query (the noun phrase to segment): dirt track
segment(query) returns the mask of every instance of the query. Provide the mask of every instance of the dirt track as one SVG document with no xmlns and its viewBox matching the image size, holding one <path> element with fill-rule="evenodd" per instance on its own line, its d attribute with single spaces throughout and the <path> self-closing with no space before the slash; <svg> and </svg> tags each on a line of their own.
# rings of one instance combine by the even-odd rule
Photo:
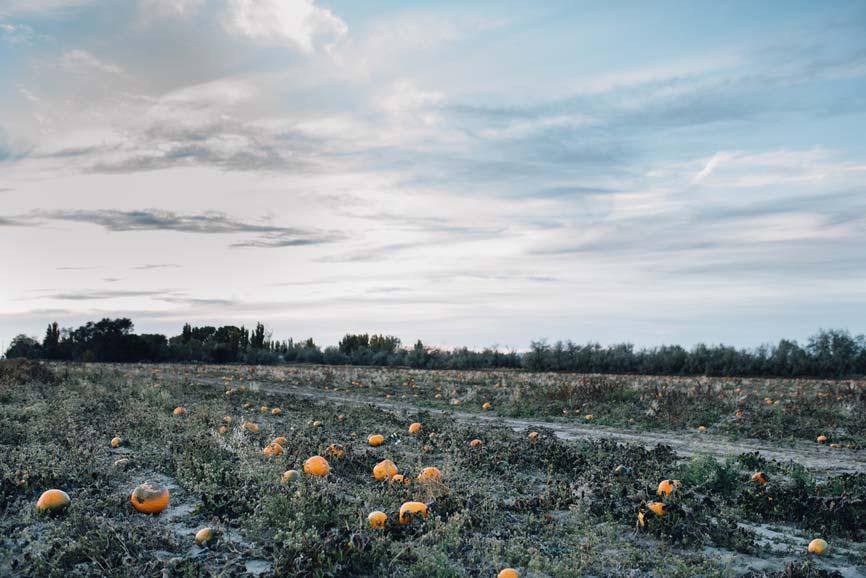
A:
<svg viewBox="0 0 866 578">
<path fill-rule="evenodd" d="M 449 415 L 460 422 L 506 426 L 518 431 L 542 428 L 550 429 L 561 439 L 574 440 L 606 438 L 626 443 L 634 443 L 649 447 L 661 444 L 671 446 L 679 455 L 686 456 L 700 454 L 711 455 L 719 459 L 751 452 L 757 452 L 766 458 L 781 461 L 795 461 L 817 473 L 851 473 L 866 472 L 866 450 L 834 449 L 822 445 L 799 442 L 782 447 L 767 441 L 752 439 L 729 440 L 709 433 L 685 432 L 652 432 L 630 431 L 603 426 L 556 422 L 539 419 L 514 418 L 417 406 L 408 403 L 339 394 L 317 389 L 281 384 L 261 380 L 256 382 L 259 390 L 274 394 L 286 394 L 311 399 L 353 405 L 372 405 L 389 411 L 414 413 L 423 412 Z M 196 378 L 197 382 L 221 387 L 225 384 L 221 380 L 209 378 Z"/>
</svg>

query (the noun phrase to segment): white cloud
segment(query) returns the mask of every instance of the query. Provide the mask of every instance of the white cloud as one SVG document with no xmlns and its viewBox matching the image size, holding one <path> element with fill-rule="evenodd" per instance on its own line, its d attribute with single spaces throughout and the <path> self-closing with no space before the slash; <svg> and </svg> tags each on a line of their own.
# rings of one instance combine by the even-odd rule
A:
<svg viewBox="0 0 866 578">
<path fill-rule="evenodd" d="M 288 43 L 296 46 L 306 53 L 312 53 L 320 46 L 328 47 L 348 33 L 348 27 L 344 21 L 327 9 L 316 6 L 313 0 L 229 0 L 225 25 L 230 32 L 263 42 L 274 43 Z"/>
<path fill-rule="evenodd" d="M 702 170 L 697 173 L 692 179 L 691 183 L 694 185 L 699 183 L 708 177 L 716 168 L 720 163 L 730 158 L 730 154 L 722 151 L 715 154 L 707 161 Z"/>
<path fill-rule="evenodd" d="M 51 14 L 65 11 L 95 3 L 98 0 L 4 0 L 0 5 L 0 15 L 28 15 Z"/>
<path fill-rule="evenodd" d="M 60 59 L 60 66 L 68 71 L 80 73 L 94 71 L 116 75 L 123 75 L 124 73 L 120 67 L 103 61 L 96 57 L 92 54 L 83 50 L 75 49 L 64 52 Z"/>
<path fill-rule="evenodd" d="M 206 4 L 206 0 L 139 0 L 139 9 L 145 18 L 156 17 L 184 17 L 194 13 Z"/>
</svg>

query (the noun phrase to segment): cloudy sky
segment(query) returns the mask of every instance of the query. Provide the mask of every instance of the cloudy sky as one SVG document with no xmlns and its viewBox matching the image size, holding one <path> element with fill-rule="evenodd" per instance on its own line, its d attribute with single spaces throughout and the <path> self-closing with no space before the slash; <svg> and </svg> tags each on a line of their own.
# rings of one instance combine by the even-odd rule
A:
<svg viewBox="0 0 866 578">
<path fill-rule="evenodd" d="M 802 339 L 821 326 L 866 331 L 866 8 L 862 2 L 407 2 L 364 0 L 0 0 L 0 343 L 21 332 L 40 336 L 51 319 L 67 326 L 103 316 L 131 316 L 138 330 L 177 333 L 182 322 L 251 324 L 262 319 L 279 338 L 308 336 L 332 344 L 346 331 L 379 331 L 441 345 L 525 347 L 532 338 L 693 344 L 700 341 L 752 345 L 786 336 Z"/>
</svg>

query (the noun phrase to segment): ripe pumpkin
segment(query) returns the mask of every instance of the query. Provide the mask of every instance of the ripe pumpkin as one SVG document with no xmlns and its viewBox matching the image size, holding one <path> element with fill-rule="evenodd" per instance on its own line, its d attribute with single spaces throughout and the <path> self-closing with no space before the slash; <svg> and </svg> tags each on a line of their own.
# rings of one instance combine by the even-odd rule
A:
<svg viewBox="0 0 866 578">
<path fill-rule="evenodd" d="M 425 467 L 418 476 L 418 480 L 423 481 L 437 480 L 441 480 L 442 476 L 441 472 L 438 468 L 434 467 Z"/>
<path fill-rule="evenodd" d="M 70 505 L 71 501 L 69 495 L 61 490 L 55 489 L 51 489 L 42 493 L 37 502 L 36 507 L 38 512 L 60 513 Z"/>
<path fill-rule="evenodd" d="M 195 542 L 200 546 L 204 546 L 208 544 L 213 540 L 215 536 L 215 531 L 211 528 L 207 527 L 199 530 L 195 535 Z"/>
<path fill-rule="evenodd" d="M 280 437 L 275 438 L 272 443 L 275 443 L 285 447 L 288 445 L 288 439 L 282 436 L 278 436 Z"/>
<path fill-rule="evenodd" d="M 373 434 L 368 437 L 368 444 L 373 447 L 377 447 L 382 445 L 385 440 L 384 436 L 377 434 Z"/>
<path fill-rule="evenodd" d="M 666 507 L 664 503 L 660 502 L 649 502 L 647 505 L 648 509 L 657 515 L 657 516 L 662 517 L 666 514 Z"/>
<path fill-rule="evenodd" d="M 706 431 L 706 427 L 702 425 L 701 425 L 697 428 L 700 433 L 704 433 Z"/>
<path fill-rule="evenodd" d="M 123 442 L 121 438 L 119 437 L 115 437 L 111 440 L 110 444 L 112 448 L 117 448 L 121 446 Z"/>
<path fill-rule="evenodd" d="M 742 410 L 737 410 L 735 413 L 735 417 L 738 418 L 742 418 L 744 415 L 744 411 Z"/>
<path fill-rule="evenodd" d="M 169 504 L 170 496 L 168 489 L 161 485 L 155 483 L 145 482 L 134 489 L 131 495 L 130 501 L 136 510 L 143 513 L 158 513 L 164 510 Z"/>
<path fill-rule="evenodd" d="M 585 420 L 587 421 L 591 421 L 593 420 L 593 416 L 592 414 L 589 414 L 585 415 Z"/>
<path fill-rule="evenodd" d="M 388 519 L 387 515 L 383 512 L 379 511 L 374 511 L 369 514 L 367 518 L 371 527 L 379 529 L 385 527 Z"/>
<path fill-rule="evenodd" d="M 406 502 L 400 507 L 399 514 L 399 521 L 401 525 L 405 525 L 411 523 L 416 516 L 420 516 L 426 519 L 428 516 L 428 509 L 425 503 L 412 501 L 410 502 Z"/>
<path fill-rule="evenodd" d="M 389 479 L 389 483 L 393 484 L 394 483 L 407 483 L 407 481 L 404 475 L 400 474 L 395 474 Z"/>
<path fill-rule="evenodd" d="M 420 432 L 422 428 L 422 424 L 418 422 L 415 422 L 410 425 L 408 429 L 409 433 L 414 434 Z"/>
<path fill-rule="evenodd" d="M 498 573 L 497 578 L 519 578 L 519 573 L 515 569 L 511 568 L 505 568 Z"/>
<path fill-rule="evenodd" d="M 492 408 L 492 404 L 490 402 L 486 402 L 482 405 L 482 409 L 485 410 L 489 410 Z"/>
<path fill-rule="evenodd" d="M 223 425 L 218 428 L 218 432 L 221 434 L 223 434 L 227 433 L 228 430 L 226 426 L 224 425 Z"/>
<path fill-rule="evenodd" d="M 252 433 L 258 433 L 260 428 L 259 427 L 257 423 L 247 421 L 243 423 L 243 428 Z"/>
<path fill-rule="evenodd" d="M 768 484 L 768 479 L 765 473 L 760 471 L 756 471 L 751 476 L 751 481 L 756 483 L 762 486 Z"/>
<path fill-rule="evenodd" d="M 316 428 L 322 427 L 322 422 L 318 420 L 314 420 L 311 425 Z"/>
<path fill-rule="evenodd" d="M 281 445 L 277 443 L 272 443 L 264 447 L 262 451 L 265 457 L 277 457 L 283 454 L 284 451 Z"/>
<path fill-rule="evenodd" d="M 386 458 L 374 466 L 373 471 L 373 477 L 378 481 L 387 480 L 398 474 L 398 470 L 394 462 Z"/>
<path fill-rule="evenodd" d="M 819 435 L 816 439 L 817 443 L 821 444 L 825 444 L 826 443 L 828 439 L 827 436 L 822 434 L 823 435 Z"/>
<path fill-rule="evenodd" d="M 341 459 L 345 457 L 345 449 L 341 446 L 336 444 L 332 444 L 328 446 L 326 452 L 331 456 L 338 459 Z"/>
<path fill-rule="evenodd" d="M 681 482 L 678 480 L 664 480 L 659 483 L 657 494 L 660 496 L 669 496 L 675 492 L 681 485 Z"/>
<path fill-rule="evenodd" d="M 286 483 L 297 481 L 300 477 L 300 473 L 296 470 L 292 469 L 284 472 L 281 476 L 281 482 Z"/>
<path fill-rule="evenodd" d="M 808 546 L 808 552 L 817 555 L 821 555 L 827 550 L 828 546 L 827 542 L 825 540 L 818 538 L 811 541 Z"/>
<path fill-rule="evenodd" d="M 328 475 L 330 470 L 330 466 L 326 459 L 321 456 L 316 455 L 309 458 L 304 462 L 304 473 L 314 476 L 320 477 L 324 477 Z"/>
<path fill-rule="evenodd" d="M 275 416 L 279 416 L 282 413 L 280 408 L 276 407 L 271 410 L 271 414 Z"/>
<path fill-rule="evenodd" d="M 528 437 L 531 442 L 536 442 L 539 436 L 539 433 L 535 431 L 528 433 Z"/>
<path fill-rule="evenodd" d="M 478 447 L 482 445 L 482 441 L 481 440 L 476 438 L 470 441 L 470 446 L 473 447 Z"/>
<path fill-rule="evenodd" d="M 173 415 L 176 416 L 181 416 L 186 414 L 186 409 L 183 407 L 178 406 L 180 407 L 176 407 L 173 411 Z"/>
<path fill-rule="evenodd" d="M 263 413 L 267 413 L 271 410 L 267 407 L 269 406 L 261 406 L 260 408 L 260 412 Z"/>
</svg>

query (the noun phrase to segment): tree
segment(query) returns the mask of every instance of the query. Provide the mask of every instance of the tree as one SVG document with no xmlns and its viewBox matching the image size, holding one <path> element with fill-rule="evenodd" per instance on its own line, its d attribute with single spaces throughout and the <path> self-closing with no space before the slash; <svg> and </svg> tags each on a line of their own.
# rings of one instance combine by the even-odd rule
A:
<svg viewBox="0 0 866 578">
<path fill-rule="evenodd" d="M 6 359 L 22 358 L 31 359 L 37 359 L 42 357 L 42 347 L 36 339 L 19 333 L 12 341 L 5 354 Z"/>
</svg>

